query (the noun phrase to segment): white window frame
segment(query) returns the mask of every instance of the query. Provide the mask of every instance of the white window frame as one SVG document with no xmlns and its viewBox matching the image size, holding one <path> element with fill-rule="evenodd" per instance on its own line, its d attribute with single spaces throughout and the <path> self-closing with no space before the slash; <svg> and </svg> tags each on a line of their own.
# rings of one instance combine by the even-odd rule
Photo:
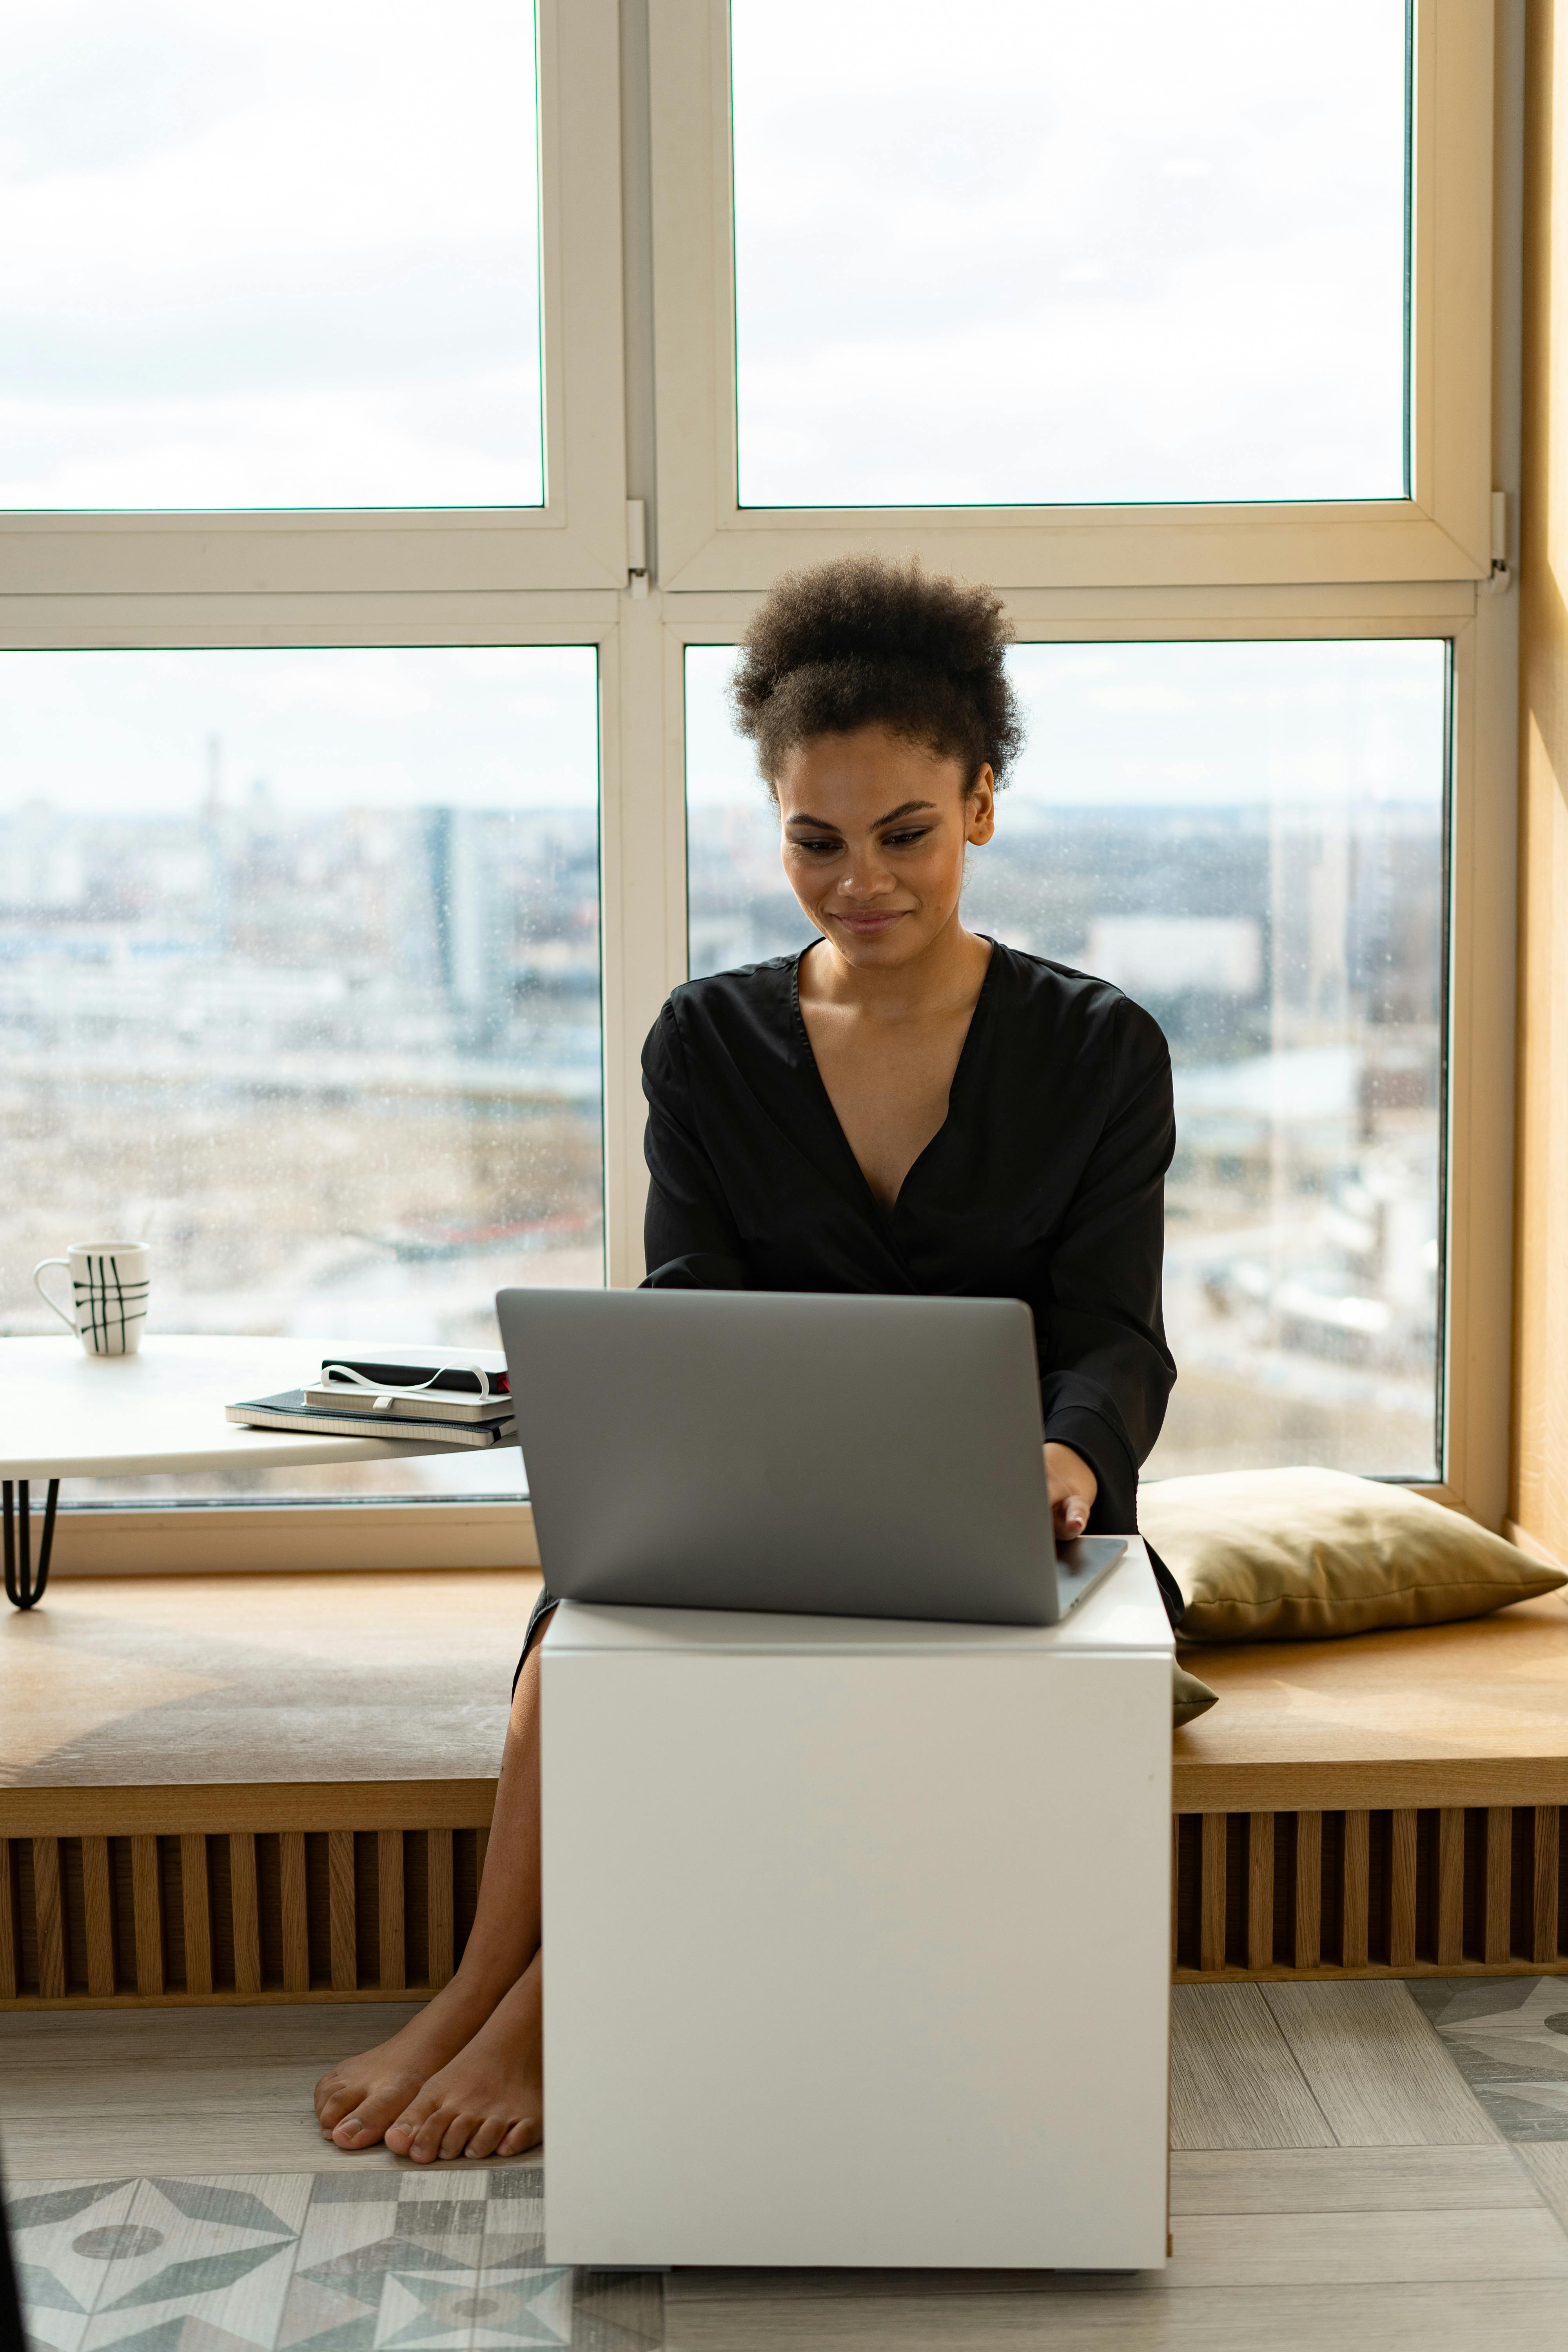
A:
<svg viewBox="0 0 1568 2352">
<path fill-rule="evenodd" d="M 1342 503 L 823 509 L 742 509 L 737 501 L 734 278 L 728 0 L 658 0 L 652 14 L 653 169 L 659 438 L 658 503 L 661 579 L 672 590 L 761 589 L 782 571 L 871 543 L 1008 589 L 1051 584 L 1078 587 L 1483 578 L 1489 571 L 1493 25 L 1490 0 L 1415 0 L 1412 209 L 1411 499 Z"/>
<path fill-rule="evenodd" d="M 594 644 L 599 652 L 606 1269 L 615 1285 L 642 1275 L 642 1038 L 686 965 L 685 647 L 735 640 L 776 571 L 850 547 L 909 553 L 1000 586 L 1024 640 L 1425 635 L 1454 644 L 1444 1465 L 1436 1493 L 1497 1527 L 1506 1507 L 1510 1352 L 1517 597 L 1489 594 L 1492 484 L 1517 491 L 1517 198 L 1521 0 L 1500 0 L 1498 325 L 1493 321 L 1493 0 L 1417 0 L 1413 500 L 1381 506 L 745 512 L 735 507 L 725 0 L 540 0 L 548 506 L 478 513 L 0 517 L 0 647 Z M 531 1515 L 515 1505 L 416 1501 L 103 1510 L 61 1516 L 57 1572 L 535 1564 Z M 647 499 L 654 573 L 628 582 L 626 493 Z M 621 220 L 623 164 L 633 205 L 652 203 L 652 266 Z"/>
<path fill-rule="evenodd" d="M 136 512 L 13 512 L 0 516 L 0 594 L 149 597 L 378 593 L 620 588 L 627 582 L 617 0 L 537 0 L 544 500 L 542 507 Z"/>
</svg>

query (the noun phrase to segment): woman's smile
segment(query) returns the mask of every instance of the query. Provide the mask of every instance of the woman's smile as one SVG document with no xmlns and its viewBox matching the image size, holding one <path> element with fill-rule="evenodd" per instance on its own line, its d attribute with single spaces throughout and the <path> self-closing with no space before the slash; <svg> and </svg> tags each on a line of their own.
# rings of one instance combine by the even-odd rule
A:
<svg viewBox="0 0 1568 2352">
<path fill-rule="evenodd" d="M 827 920 L 843 925 L 860 937 L 869 938 L 883 934 L 902 920 L 909 910 L 900 908 L 869 911 L 827 910 Z"/>
</svg>

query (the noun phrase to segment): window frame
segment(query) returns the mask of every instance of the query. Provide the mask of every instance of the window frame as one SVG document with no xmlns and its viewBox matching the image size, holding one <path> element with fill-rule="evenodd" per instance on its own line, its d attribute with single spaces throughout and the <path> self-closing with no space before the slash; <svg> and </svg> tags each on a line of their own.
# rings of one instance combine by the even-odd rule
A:
<svg viewBox="0 0 1568 2352">
<path fill-rule="evenodd" d="M 1229 505 L 1026 506 L 1005 508 L 742 509 L 736 499 L 734 277 L 728 0 L 661 0 L 652 15 L 653 181 L 658 371 L 659 532 L 663 584 L 679 591 L 762 588 L 780 572 L 869 543 L 1013 590 L 1045 583 L 1079 587 L 1484 578 L 1490 570 L 1492 0 L 1415 0 L 1410 376 L 1412 498 L 1408 500 Z"/>
<path fill-rule="evenodd" d="M 545 502 L 540 508 L 333 509 L 144 511 L 11 510 L 0 513 L 0 594 L 195 597 L 622 588 L 627 582 L 617 0 L 537 0 L 541 269 L 540 281 Z"/>
<path fill-rule="evenodd" d="M 718 447 L 715 275 L 728 266 L 714 212 L 728 185 L 727 20 L 723 2 L 539 0 L 548 507 L 534 511 L 0 517 L 0 648 L 595 644 L 600 674 L 602 978 L 606 1278 L 626 1286 L 643 1274 L 640 1045 L 668 991 L 686 975 L 685 646 L 734 640 L 776 569 L 852 546 L 910 553 L 997 584 L 1023 639 L 1436 635 L 1454 643 L 1443 1481 L 1428 1490 L 1497 1528 L 1507 1507 L 1511 1329 L 1517 597 L 1489 594 L 1492 482 L 1517 488 L 1517 223 L 1521 99 L 1509 65 L 1519 0 L 1504 3 L 1493 166 L 1493 0 L 1416 0 L 1415 471 L 1418 500 L 1392 507 L 721 512 L 716 488 L 734 452 Z M 469 1499 L 363 1501 L 279 1503 L 62 1509 L 58 1573 L 538 1564 L 530 1510 Z M 647 499 L 651 574 L 628 579 L 626 495 Z M 1492 259 L 1494 168 L 1500 194 L 1496 329 Z M 646 255 L 633 229 L 645 204 L 653 226 Z"/>
</svg>

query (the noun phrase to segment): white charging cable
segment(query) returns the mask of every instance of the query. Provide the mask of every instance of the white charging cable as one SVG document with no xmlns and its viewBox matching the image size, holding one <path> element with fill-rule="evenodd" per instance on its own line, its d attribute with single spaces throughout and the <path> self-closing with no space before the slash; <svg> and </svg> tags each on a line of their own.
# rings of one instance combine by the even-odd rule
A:
<svg viewBox="0 0 1568 2352">
<path fill-rule="evenodd" d="M 491 1389 L 489 1373 L 477 1362 L 460 1363 L 439 1367 L 426 1379 L 418 1382 L 400 1384 L 389 1391 L 384 1382 L 374 1381 L 351 1366 L 341 1364 L 323 1365 L 321 1371 L 322 1384 L 342 1386 L 373 1392 L 373 1412 L 391 1412 L 397 1397 L 428 1392 L 446 1370 L 469 1371 L 477 1377 L 482 1400 L 504 1392 Z"/>
</svg>

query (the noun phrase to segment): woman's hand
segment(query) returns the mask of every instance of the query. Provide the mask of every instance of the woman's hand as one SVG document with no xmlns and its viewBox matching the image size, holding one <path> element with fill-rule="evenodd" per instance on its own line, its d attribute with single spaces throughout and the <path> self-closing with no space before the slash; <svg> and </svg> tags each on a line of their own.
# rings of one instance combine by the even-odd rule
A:
<svg viewBox="0 0 1568 2352">
<path fill-rule="evenodd" d="M 1066 1541 L 1083 1534 L 1098 1491 L 1098 1479 L 1093 1470 L 1070 1446 L 1058 1443 L 1047 1443 L 1044 1449 L 1048 1490 L 1055 1533 L 1058 1540 Z"/>
</svg>

